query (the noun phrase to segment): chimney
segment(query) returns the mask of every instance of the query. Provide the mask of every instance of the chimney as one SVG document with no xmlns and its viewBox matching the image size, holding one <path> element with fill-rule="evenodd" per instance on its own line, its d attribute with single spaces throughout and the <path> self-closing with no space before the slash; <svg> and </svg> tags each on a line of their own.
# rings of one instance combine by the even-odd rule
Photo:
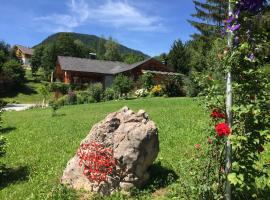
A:
<svg viewBox="0 0 270 200">
<path fill-rule="evenodd" d="M 89 59 L 91 59 L 95 60 L 97 56 L 97 54 L 95 53 L 89 53 Z"/>
</svg>

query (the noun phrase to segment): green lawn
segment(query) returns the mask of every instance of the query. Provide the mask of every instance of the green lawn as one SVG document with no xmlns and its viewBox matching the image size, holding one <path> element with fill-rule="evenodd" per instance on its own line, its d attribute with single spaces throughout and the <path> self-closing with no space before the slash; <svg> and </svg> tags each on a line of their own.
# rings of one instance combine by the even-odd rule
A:
<svg viewBox="0 0 270 200">
<path fill-rule="evenodd" d="M 109 113 L 117 110 L 126 105 L 135 111 L 141 109 L 145 109 L 149 114 L 151 119 L 156 122 L 159 129 L 160 149 L 160 153 L 151 173 L 154 190 L 145 190 L 137 195 L 136 199 L 170 199 L 174 197 L 180 199 L 181 186 L 179 177 L 183 180 L 189 180 L 190 166 L 189 160 L 195 151 L 194 146 L 195 143 L 206 143 L 207 136 L 204 132 L 204 128 L 207 123 L 207 117 L 197 102 L 189 98 L 149 98 L 145 99 L 132 100 L 94 104 L 62 107 L 58 112 L 58 116 L 52 118 L 50 109 L 38 109 L 19 112 L 8 112 L 4 114 L 5 134 L 9 143 L 4 161 L 12 169 L 9 173 L 9 179 L 0 184 L 0 199 L 3 200 L 35 199 L 35 200 L 52 198 L 57 199 L 76 199 L 72 191 L 66 191 L 65 188 L 59 186 L 59 180 L 66 165 L 68 160 L 73 157 L 78 147 L 80 142 L 87 134 L 93 125 L 104 118 Z"/>
</svg>

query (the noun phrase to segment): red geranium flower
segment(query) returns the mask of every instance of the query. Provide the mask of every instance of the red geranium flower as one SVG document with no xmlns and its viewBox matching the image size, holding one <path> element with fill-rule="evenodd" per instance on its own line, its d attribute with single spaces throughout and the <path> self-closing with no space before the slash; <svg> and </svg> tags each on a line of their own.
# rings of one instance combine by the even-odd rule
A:
<svg viewBox="0 0 270 200">
<path fill-rule="evenodd" d="M 218 136 L 221 137 L 230 135 L 231 132 L 229 127 L 226 123 L 222 122 L 224 123 L 221 123 L 215 126 L 217 127 L 215 127 L 217 134 L 218 132 Z"/>
<path fill-rule="evenodd" d="M 211 114 L 210 116 L 214 118 L 225 118 L 225 114 L 221 113 L 218 109 L 214 109 Z"/>
</svg>

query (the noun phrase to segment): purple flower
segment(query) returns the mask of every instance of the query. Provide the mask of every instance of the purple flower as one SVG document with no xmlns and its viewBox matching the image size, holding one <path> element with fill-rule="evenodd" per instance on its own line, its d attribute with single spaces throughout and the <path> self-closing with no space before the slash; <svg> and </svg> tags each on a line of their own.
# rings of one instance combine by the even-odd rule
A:
<svg viewBox="0 0 270 200">
<path fill-rule="evenodd" d="M 238 24 L 235 24 L 237 25 L 228 26 L 228 29 L 233 32 L 233 31 L 237 31 L 240 27 L 242 25 Z"/>
<path fill-rule="evenodd" d="M 248 56 L 248 58 L 252 63 L 255 59 L 255 55 L 252 53 L 251 52 Z"/>
<path fill-rule="evenodd" d="M 225 23 L 229 24 L 233 22 L 236 18 L 234 16 L 230 16 L 226 21 L 225 19 Z"/>
</svg>

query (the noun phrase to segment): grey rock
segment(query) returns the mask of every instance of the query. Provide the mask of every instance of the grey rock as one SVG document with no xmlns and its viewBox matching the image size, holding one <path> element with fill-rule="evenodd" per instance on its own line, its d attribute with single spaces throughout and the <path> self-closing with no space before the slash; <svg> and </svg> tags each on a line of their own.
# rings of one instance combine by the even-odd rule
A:
<svg viewBox="0 0 270 200">
<path fill-rule="evenodd" d="M 117 166 L 113 173 L 109 176 L 107 181 L 99 184 L 91 181 L 85 176 L 83 174 L 83 167 L 79 167 L 79 159 L 76 154 L 68 163 L 61 178 L 61 182 L 69 187 L 79 190 L 83 189 L 87 191 L 91 191 L 100 193 L 104 195 L 108 195 L 119 189 L 128 190 L 133 187 L 140 187 L 147 183 L 149 176 L 147 170 L 157 157 L 159 150 L 158 130 L 157 129 L 154 122 L 150 120 L 148 114 L 143 110 L 141 110 L 137 113 L 135 113 L 127 107 L 124 107 L 117 112 L 111 113 L 102 121 L 93 126 L 90 132 L 81 143 L 82 144 L 94 142 L 98 142 L 106 147 L 113 149 L 113 156 L 117 161 Z"/>
</svg>

